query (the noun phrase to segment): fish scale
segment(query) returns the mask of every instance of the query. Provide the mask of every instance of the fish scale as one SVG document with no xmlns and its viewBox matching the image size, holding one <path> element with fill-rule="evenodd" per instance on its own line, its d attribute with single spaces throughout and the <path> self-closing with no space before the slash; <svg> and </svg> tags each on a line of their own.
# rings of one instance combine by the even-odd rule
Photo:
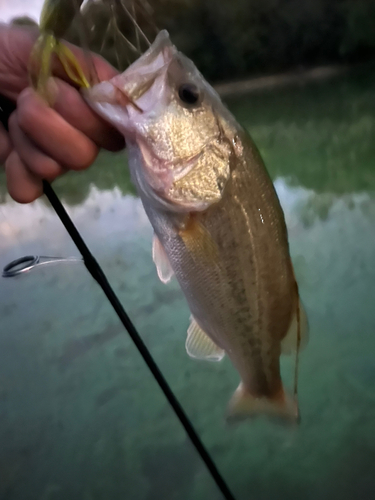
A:
<svg viewBox="0 0 375 500">
<path fill-rule="evenodd" d="M 280 339 L 286 334 L 295 302 L 294 291 L 294 278 L 291 266 L 285 226 L 282 221 L 273 223 L 273 232 L 279 240 L 284 231 L 284 252 L 278 248 L 272 253 L 272 237 L 269 231 L 255 232 L 256 225 L 260 225 L 257 207 L 261 206 L 269 218 L 274 218 L 274 209 L 253 191 L 261 184 L 266 184 L 268 178 L 259 180 L 254 174 L 247 161 L 239 159 L 233 181 L 222 201 L 208 211 L 202 219 L 202 224 L 206 226 L 212 239 L 217 242 L 220 253 L 220 266 L 207 266 L 193 260 L 181 239 L 175 236 L 175 227 L 167 212 L 160 212 L 147 204 L 147 199 L 143 200 L 147 213 L 156 233 L 164 247 L 194 316 L 206 333 L 232 356 L 243 381 L 256 393 L 272 396 L 280 391 L 281 381 L 279 370 L 280 344 L 273 339 Z M 246 217 L 251 220 L 252 233 L 257 232 L 256 241 L 249 233 Z M 244 144 L 245 158 L 248 152 L 251 158 L 252 146 Z M 270 287 L 278 288 L 267 301 L 267 292 Z M 220 244 L 225 241 L 231 242 L 229 247 Z M 269 190 L 274 190 L 269 179 Z M 231 188 L 236 192 L 235 198 L 231 192 Z M 280 268 L 286 268 L 284 272 L 280 273 Z M 263 273 L 262 279 L 256 277 Z M 245 135 L 244 140 L 250 141 Z M 275 303 L 279 305 L 276 310 Z"/>
</svg>

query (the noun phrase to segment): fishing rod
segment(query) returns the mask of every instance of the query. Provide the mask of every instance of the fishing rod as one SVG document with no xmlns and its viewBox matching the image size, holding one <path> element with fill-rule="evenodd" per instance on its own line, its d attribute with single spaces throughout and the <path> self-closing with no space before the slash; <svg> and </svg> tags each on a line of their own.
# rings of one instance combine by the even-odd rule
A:
<svg viewBox="0 0 375 500">
<path fill-rule="evenodd" d="M 135 345 L 173 410 L 208 470 L 220 491 L 226 500 L 236 500 L 233 495 L 191 422 L 147 348 L 134 325 L 110 284 L 104 272 L 84 241 L 49 182 L 43 180 L 43 191 L 48 200 L 76 246 L 82 257 L 87 270 L 102 289 Z M 16 107 L 14 103 L 0 95 L 0 121 L 7 131 L 9 117 Z"/>
</svg>

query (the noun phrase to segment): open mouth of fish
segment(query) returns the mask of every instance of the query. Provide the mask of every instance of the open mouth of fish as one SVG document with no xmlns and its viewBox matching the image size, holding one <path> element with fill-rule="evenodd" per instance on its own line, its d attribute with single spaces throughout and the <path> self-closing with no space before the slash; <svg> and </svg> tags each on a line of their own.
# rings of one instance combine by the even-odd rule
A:
<svg viewBox="0 0 375 500">
<path fill-rule="evenodd" d="M 110 111 L 115 122 L 117 120 L 122 129 L 128 133 L 132 133 L 131 121 L 135 118 L 150 111 L 156 102 L 160 100 L 160 93 L 166 80 L 169 67 L 177 53 L 177 49 L 172 45 L 167 32 L 163 30 L 158 35 L 151 47 L 122 73 L 114 77 L 109 81 L 104 81 L 83 92 L 89 103 L 104 115 Z"/>
</svg>

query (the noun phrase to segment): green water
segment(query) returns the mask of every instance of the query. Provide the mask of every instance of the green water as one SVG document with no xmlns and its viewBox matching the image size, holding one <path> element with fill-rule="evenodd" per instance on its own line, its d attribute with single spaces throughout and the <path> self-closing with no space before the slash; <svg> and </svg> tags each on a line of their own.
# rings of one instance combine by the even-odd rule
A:
<svg viewBox="0 0 375 500">
<path fill-rule="evenodd" d="M 299 395 L 302 423 L 295 431 L 261 419 L 228 428 L 224 420 L 226 404 L 238 383 L 238 375 L 227 359 L 218 364 L 194 361 L 186 356 L 184 345 L 189 313 L 175 280 L 168 287 L 159 283 L 151 257 L 151 227 L 131 187 L 123 155 L 103 154 L 88 172 L 66 176 L 54 185 L 88 244 L 97 257 L 142 336 L 238 500 L 343 499 L 372 498 L 375 485 L 375 306 L 375 73 L 368 71 L 323 83 L 257 93 L 229 102 L 231 109 L 248 128 L 262 152 L 273 178 L 286 216 L 293 260 L 310 323 L 310 343 L 300 359 Z M 40 268 L 18 278 L 0 280 L 0 500 L 175 500 L 218 500 L 222 498 L 98 286 L 79 263 Z M 0 267 L 23 254 L 77 256 L 77 251 L 52 210 L 43 199 L 27 206 L 16 205 L 0 190 Z M 286 358 L 281 364 L 286 385 L 292 385 L 293 360 Z"/>
</svg>

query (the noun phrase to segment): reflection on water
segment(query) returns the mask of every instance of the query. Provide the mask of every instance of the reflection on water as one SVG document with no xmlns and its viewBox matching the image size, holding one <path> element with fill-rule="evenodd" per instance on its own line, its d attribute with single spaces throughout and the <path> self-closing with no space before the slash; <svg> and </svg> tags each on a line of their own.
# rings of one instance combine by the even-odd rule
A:
<svg viewBox="0 0 375 500">
<path fill-rule="evenodd" d="M 272 172 L 287 220 L 293 261 L 311 326 L 310 343 L 301 357 L 300 386 L 301 427 L 295 432 L 262 420 L 227 428 L 224 423 L 225 406 L 239 379 L 227 359 L 219 364 L 192 361 L 185 353 L 184 343 L 189 313 L 175 280 L 166 287 L 159 282 L 151 258 L 151 229 L 138 199 L 131 192 L 123 155 L 102 155 L 96 167 L 81 175 L 67 176 L 55 185 L 80 231 L 97 258 L 161 368 L 239 500 L 260 499 L 371 498 L 374 490 L 375 440 L 375 364 L 372 354 L 375 348 L 373 299 L 375 292 L 375 209 L 373 159 L 374 98 L 365 105 L 371 93 L 367 77 L 289 91 L 246 97 L 230 105 L 251 130 Z M 93 500 L 125 498 L 129 500 L 182 499 L 221 499 L 208 475 L 96 283 L 81 265 L 56 264 L 14 279 L 0 280 L 0 499 L 52 499 Z M 29 206 L 16 205 L 3 195 L 0 211 L 0 267 L 25 254 L 78 255 L 54 212 L 41 200 Z M 292 360 L 285 358 L 281 367 L 288 385 L 292 383 Z"/>
</svg>

